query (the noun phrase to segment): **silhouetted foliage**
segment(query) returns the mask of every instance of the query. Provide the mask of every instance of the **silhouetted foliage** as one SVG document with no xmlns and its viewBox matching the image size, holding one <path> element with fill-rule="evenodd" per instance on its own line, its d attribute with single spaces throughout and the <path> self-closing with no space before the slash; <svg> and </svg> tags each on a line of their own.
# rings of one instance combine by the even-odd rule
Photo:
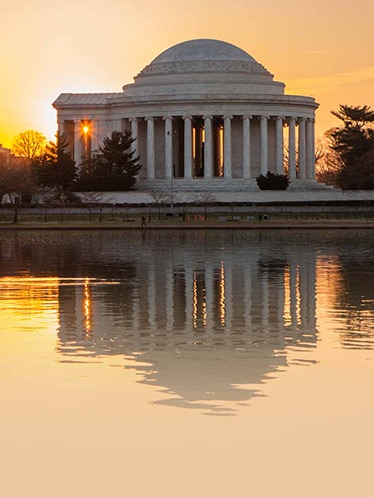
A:
<svg viewBox="0 0 374 497">
<path fill-rule="evenodd" d="M 354 106 L 340 105 L 338 110 L 331 113 L 343 122 L 343 126 L 330 129 L 326 134 L 329 141 L 329 146 L 334 155 L 338 168 L 336 179 L 336 183 L 340 188 L 353 190 L 360 189 L 374 189 L 374 176 L 373 165 L 374 143 L 374 110 L 367 106 Z"/>
<path fill-rule="evenodd" d="M 134 157 L 134 151 L 131 150 L 131 145 L 134 141 L 129 131 L 122 132 L 114 131 L 111 136 L 104 139 L 103 144 L 92 156 L 90 167 L 88 171 L 82 173 L 78 182 L 77 189 L 83 191 L 124 191 L 133 189 L 136 181 L 136 177 L 141 167 L 139 163 L 139 157 Z"/>
<path fill-rule="evenodd" d="M 11 155 L 2 154 L 0 157 L 0 203 L 4 195 L 7 195 L 7 201 L 13 203 L 16 197 L 22 201 L 26 199 L 30 200 L 32 194 L 36 192 L 37 188 L 32 179 L 29 160 Z"/>
<path fill-rule="evenodd" d="M 286 190 L 289 185 L 289 179 L 287 175 L 275 174 L 271 172 L 267 172 L 266 176 L 261 174 L 256 179 L 258 185 L 261 190 Z"/>
<path fill-rule="evenodd" d="M 50 141 L 46 147 L 44 153 L 32 160 L 32 170 L 35 180 L 39 185 L 66 191 L 68 191 L 72 189 L 77 178 L 77 171 L 75 163 L 67 149 L 67 140 L 64 135 L 57 133 L 55 142 Z"/>
<path fill-rule="evenodd" d="M 39 156 L 43 154 L 47 143 L 46 137 L 41 133 L 35 130 L 28 130 L 17 135 L 14 139 L 12 149 L 12 153 L 17 156 L 32 159 Z"/>
</svg>

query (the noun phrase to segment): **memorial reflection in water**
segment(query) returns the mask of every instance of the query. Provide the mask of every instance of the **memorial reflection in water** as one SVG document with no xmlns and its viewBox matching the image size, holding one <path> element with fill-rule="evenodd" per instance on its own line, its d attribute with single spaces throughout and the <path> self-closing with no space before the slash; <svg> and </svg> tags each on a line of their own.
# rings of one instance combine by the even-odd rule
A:
<svg viewBox="0 0 374 497">
<path fill-rule="evenodd" d="M 255 232 L 234 230 L 230 231 L 127 232 L 70 232 L 3 235 L 0 241 L 2 267 L 1 280 L 3 306 L 9 289 L 22 314 L 28 294 L 46 315 L 55 316 L 57 339 L 56 351 L 61 362 L 104 361 L 113 356 L 120 360 L 119 365 L 136 371 L 140 382 L 157 388 L 165 394 L 157 403 L 202 409 L 222 414 L 231 412 L 235 403 L 245 403 L 262 392 L 261 384 L 280 374 L 291 364 L 312 364 L 317 360 L 314 351 L 326 327 L 327 317 L 333 320 L 333 332 L 338 336 L 337 345 L 347 348 L 373 348 L 373 310 L 371 249 L 373 234 L 349 235 L 339 232 Z"/>
<path fill-rule="evenodd" d="M 260 393 L 259 385 L 275 371 L 287 366 L 287 348 L 300 346 L 304 349 L 301 360 L 308 362 L 307 349 L 315 346 L 317 340 L 316 323 L 316 251 L 310 248 L 305 256 L 300 255 L 300 246 L 279 246 L 277 250 L 258 239 L 258 235 L 193 232 L 168 235 L 151 233 L 142 237 L 123 237 L 117 253 L 117 264 L 97 255 L 95 265 L 105 272 L 111 267 L 111 280 L 106 282 L 86 276 L 79 285 L 60 285 L 60 318 L 58 350 L 66 356 L 103 356 L 120 354 L 131 360 L 126 364 L 139 372 L 139 382 L 157 384 L 173 396 L 161 402 L 167 404 L 203 407 L 205 401 L 244 401 Z M 110 241 L 103 237 L 101 249 L 105 255 Z M 127 253 L 126 258 L 122 259 L 121 251 Z"/>
</svg>

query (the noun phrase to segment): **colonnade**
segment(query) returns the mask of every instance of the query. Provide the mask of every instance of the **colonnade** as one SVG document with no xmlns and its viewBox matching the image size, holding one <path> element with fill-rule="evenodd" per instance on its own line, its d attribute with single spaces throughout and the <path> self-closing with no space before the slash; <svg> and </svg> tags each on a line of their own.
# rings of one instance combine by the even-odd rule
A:
<svg viewBox="0 0 374 497">
<path fill-rule="evenodd" d="M 173 174 L 173 135 L 175 131 L 172 123 L 179 119 L 183 119 L 183 175 L 186 180 L 201 176 L 208 179 L 218 176 L 229 179 L 234 177 L 248 179 L 257 177 L 259 173 L 266 175 L 268 171 L 280 174 L 287 172 L 291 180 L 315 180 L 315 150 L 314 119 L 305 117 L 261 116 L 244 115 L 240 116 L 227 115 L 219 116 L 208 115 L 196 116 L 187 115 L 180 117 L 163 117 L 164 125 L 164 171 L 158 177 L 169 179 Z M 157 178 L 156 169 L 155 124 L 160 118 L 148 117 L 146 118 L 130 118 L 131 131 L 134 138 L 133 149 L 136 154 L 141 156 L 142 163 L 146 166 L 144 179 L 151 180 Z M 142 156 L 140 146 L 139 123 L 144 119 L 146 123 L 145 143 L 146 155 Z M 233 148 L 239 145 L 241 150 L 235 156 L 241 158 L 239 170 L 236 163 L 234 172 Z M 232 124 L 234 117 L 241 122 L 240 139 L 238 135 L 238 126 L 233 130 Z M 288 127 L 288 134 L 284 136 L 284 127 Z M 288 149 L 286 154 L 285 141 Z M 255 130 L 259 127 L 259 133 Z"/>
<path fill-rule="evenodd" d="M 264 115 L 225 115 L 194 115 L 154 117 L 133 117 L 114 120 L 65 121 L 59 124 L 59 130 L 67 135 L 75 161 L 79 164 L 90 155 L 91 151 L 99 147 L 105 137 L 115 130 L 130 130 L 134 139 L 132 146 L 135 155 L 139 155 L 143 166 L 140 179 L 149 180 L 170 178 L 176 176 L 189 180 L 199 177 L 209 179 L 217 177 L 230 180 L 234 178 L 253 179 L 260 174 L 266 175 L 268 171 L 279 174 L 287 173 L 290 180 L 315 181 L 315 139 L 314 118 Z M 175 152 L 176 146 L 179 150 L 178 158 Z"/>
</svg>

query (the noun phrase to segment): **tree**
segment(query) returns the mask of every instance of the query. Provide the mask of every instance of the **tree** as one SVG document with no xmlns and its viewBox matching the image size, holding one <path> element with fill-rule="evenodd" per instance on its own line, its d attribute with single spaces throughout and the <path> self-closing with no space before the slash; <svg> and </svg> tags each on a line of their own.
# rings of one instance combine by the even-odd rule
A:
<svg viewBox="0 0 374 497">
<path fill-rule="evenodd" d="M 57 133 L 55 142 L 50 141 L 41 155 L 32 159 L 32 169 L 35 180 L 40 185 L 65 191 L 71 191 L 77 178 L 77 171 L 75 163 L 67 149 L 67 138 L 62 134 Z"/>
<path fill-rule="evenodd" d="M 90 166 L 89 171 L 82 173 L 79 182 L 79 186 L 82 190 L 105 191 L 124 191 L 133 189 L 137 175 L 141 167 L 139 163 L 139 157 L 135 157 L 135 152 L 130 148 L 134 140 L 130 131 L 120 132 L 115 130 L 110 136 L 104 139 L 103 144 L 93 155 Z"/>
<path fill-rule="evenodd" d="M 30 165 L 28 160 L 10 155 L 0 155 L 0 202 L 4 195 L 7 195 L 9 202 L 14 203 L 16 198 L 29 197 L 36 191 L 36 187 L 32 180 Z"/>
<path fill-rule="evenodd" d="M 336 179 L 337 185 L 343 189 L 374 189 L 374 175 L 370 170 L 370 158 L 374 149 L 374 110 L 367 106 L 354 106 L 340 105 L 338 111 L 332 111 L 332 114 L 342 121 L 343 125 L 340 127 L 331 128 L 326 134 L 329 142 L 329 149 L 335 153 L 334 157 L 337 161 L 338 171 Z"/>
<path fill-rule="evenodd" d="M 261 190 L 286 190 L 289 185 L 289 179 L 287 175 L 277 174 L 271 173 L 273 172 L 269 172 L 265 175 L 260 175 L 255 179 L 258 185 Z"/>
<path fill-rule="evenodd" d="M 167 192 L 160 190 L 153 190 L 149 192 L 149 193 L 157 209 L 158 213 L 158 218 L 160 221 L 161 217 L 161 208 L 169 203 L 169 195 Z"/>
<path fill-rule="evenodd" d="M 209 191 L 204 191 L 194 196 L 193 197 L 194 202 L 198 205 L 203 207 L 204 211 L 204 218 L 206 221 L 208 217 L 207 213 L 207 210 L 208 206 L 209 206 L 216 203 L 217 202 L 217 198 L 214 193 L 213 193 Z"/>
<path fill-rule="evenodd" d="M 33 159 L 39 156 L 44 152 L 47 142 L 46 137 L 41 133 L 35 130 L 28 130 L 17 135 L 14 139 L 12 149 L 12 153 L 20 157 L 25 157 L 31 159 Z"/>
</svg>

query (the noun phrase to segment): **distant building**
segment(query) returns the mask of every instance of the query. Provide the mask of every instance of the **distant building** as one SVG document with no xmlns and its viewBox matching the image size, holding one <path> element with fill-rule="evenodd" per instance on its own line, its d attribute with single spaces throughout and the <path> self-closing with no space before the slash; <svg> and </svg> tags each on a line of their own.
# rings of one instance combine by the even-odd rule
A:
<svg viewBox="0 0 374 497">
<path fill-rule="evenodd" d="M 198 39 L 177 44 L 160 54 L 134 78 L 134 83 L 125 85 L 121 93 L 74 94 L 62 93 L 53 104 L 57 111 L 58 129 L 67 135 L 74 159 L 79 163 L 101 145 L 103 139 L 115 130 L 130 130 L 135 140 L 133 147 L 143 166 L 137 184 L 138 189 L 167 188 L 173 178 L 175 190 L 216 190 L 225 191 L 257 188 L 255 179 L 259 174 L 288 172 L 293 188 L 315 188 L 315 143 L 314 132 L 315 112 L 318 106 L 313 97 L 288 95 L 284 94 L 285 84 L 273 80 L 273 75 L 245 51 L 229 43 L 207 39 Z"/>
<path fill-rule="evenodd" d="M 4 157 L 5 156 L 9 157 L 12 156 L 11 150 L 2 146 L 2 144 L 0 144 L 0 156 Z"/>
</svg>

